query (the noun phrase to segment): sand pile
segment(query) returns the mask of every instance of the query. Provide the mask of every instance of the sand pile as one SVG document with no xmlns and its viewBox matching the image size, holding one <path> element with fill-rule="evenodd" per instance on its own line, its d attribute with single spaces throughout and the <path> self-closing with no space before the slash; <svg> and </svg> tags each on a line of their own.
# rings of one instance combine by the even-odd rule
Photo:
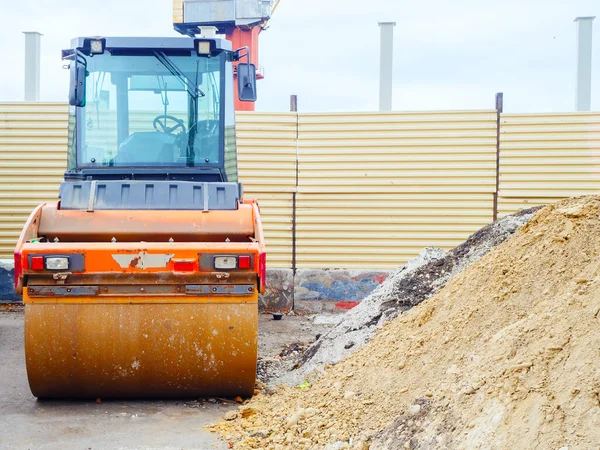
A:
<svg viewBox="0 0 600 450">
<path fill-rule="evenodd" d="M 260 394 L 226 418 L 230 420 L 213 427 L 235 448 L 355 448 L 359 449 L 452 448 L 490 448 L 591 449 L 600 444 L 600 197 L 575 198 L 541 210 L 510 239 L 460 273 L 437 294 L 383 326 L 369 343 L 325 372 L 309 386 L 282 387 L 273 395 Z"/>
<path fill-rule="evenodd" d="M 306 378 L 311 378 L 322 371 L 325 365 L 338 362 L 367 343 L 383 324 L 432 296 L 469 265 L 482 257 L 513 234 L 521 226 L 528 222 L 540 207 L 527 210 L 504 218 L 483 228 L 468 238 L 465 242 L 448 252 L 432 247 L 425 248 L 418 256 L 397 270 L 369 296 L 356 307 L 344 315 L 336 326 L 322 336 L 303 353 L 299 361 L 291 361 L 274 370 L 264 378 L 265 381 L 274 377 L 272 384 L 299 384 Z M 300 367 L 290 372 L 289 367 Z"/>
</svg>

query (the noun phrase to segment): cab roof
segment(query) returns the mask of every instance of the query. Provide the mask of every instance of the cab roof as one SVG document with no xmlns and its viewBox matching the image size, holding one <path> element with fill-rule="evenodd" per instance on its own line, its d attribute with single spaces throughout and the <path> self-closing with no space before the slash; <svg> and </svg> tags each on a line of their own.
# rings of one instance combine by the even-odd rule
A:
<svg viewBox="0 0 600 450">
<path fill-rule="evenodd" d="M 194 50 L 194 44 L 195 38 L 187 37 L 97 37 L 88 36 L 72 39 L 71 44 L 71 48 L 83 48 L 85 39 L 106 39 L 106 48 L 147 49 L 147 48 L 160 49 Z M 215 42 L 217 50 L 232 50 L 231 42 L 225 39 L 216 37 L 217 38 L 209 38 Z M 200 39 L 206 40 L 205 37 Z"/>
</svg>

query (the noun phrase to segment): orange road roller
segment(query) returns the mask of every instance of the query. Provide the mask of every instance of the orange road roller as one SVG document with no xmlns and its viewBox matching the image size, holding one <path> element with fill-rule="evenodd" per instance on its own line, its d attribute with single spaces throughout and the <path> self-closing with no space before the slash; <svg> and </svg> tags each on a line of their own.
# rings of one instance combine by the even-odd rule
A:
<svg viewBox="0 0 600 450">
<path fill-rule="evenodd" d="M 253 395 L 257 360 L 258 296 L 266 287 L 266 254 L 258 203 L 244 198 L 237 176 L 232 63 L 244 59 L 244 50 L 232 51 L 230 42 L 219 38 L 77 38 L 63 55 L 71 70 L 68 163 L 57 202 L 40 205 L 29 217 L 15 249 L 15 286 L 25 305 L 25 348 L 27 371 L 31 392 L 38 398 L 158 398 Z M 251 64 L 237 63 L 239 99 L 255 101 L 256 71 Z"/>
</svg>

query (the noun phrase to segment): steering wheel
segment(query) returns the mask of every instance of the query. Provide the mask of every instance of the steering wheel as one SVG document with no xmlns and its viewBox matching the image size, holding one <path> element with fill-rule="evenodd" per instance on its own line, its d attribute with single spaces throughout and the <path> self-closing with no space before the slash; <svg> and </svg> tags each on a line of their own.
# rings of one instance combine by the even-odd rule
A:
<svg viewBox="0 0 600 450">
<path fill-rule="evenodd" d="M 153 126 L 156 131 L 168 134 L 173 134 L 173 132 L 179 128 L 183 129 L 183 133 L 186 133 L 186 129 L 184 121 L 173 116 L 164 114 L 156 117 L 153 121 Z M 175 125 L 171 127 L 167 127 L 167 120 L 175 121 Z"/>
</svg>

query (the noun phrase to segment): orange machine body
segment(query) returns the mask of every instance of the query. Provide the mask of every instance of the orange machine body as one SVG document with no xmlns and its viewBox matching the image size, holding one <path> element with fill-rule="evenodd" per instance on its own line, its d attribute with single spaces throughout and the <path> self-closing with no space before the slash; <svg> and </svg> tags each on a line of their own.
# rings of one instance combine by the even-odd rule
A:
<svg viewBox="0 0 600 450">
<path fill-rule="evenodd" d="M 30 216 L 15 250 L 15 285 L 25 304 L 25 342 L 27 373 L 33 394 L 41 398 L 179 397 L 251 395 L 254 388 L 257 354 L 258 293 L 264 290 L 266 257 L 258 204 L 246 201 L 234 211 L 62 211 L 59 204 L 39 206 Z M 61 270 L 49 269 L 41 264 L 49 258 L 61 258 L 69 260 L 69 267 Z M 234 259 L 237 267 L 217 268 L 217 257 Z"/>
</svg>

